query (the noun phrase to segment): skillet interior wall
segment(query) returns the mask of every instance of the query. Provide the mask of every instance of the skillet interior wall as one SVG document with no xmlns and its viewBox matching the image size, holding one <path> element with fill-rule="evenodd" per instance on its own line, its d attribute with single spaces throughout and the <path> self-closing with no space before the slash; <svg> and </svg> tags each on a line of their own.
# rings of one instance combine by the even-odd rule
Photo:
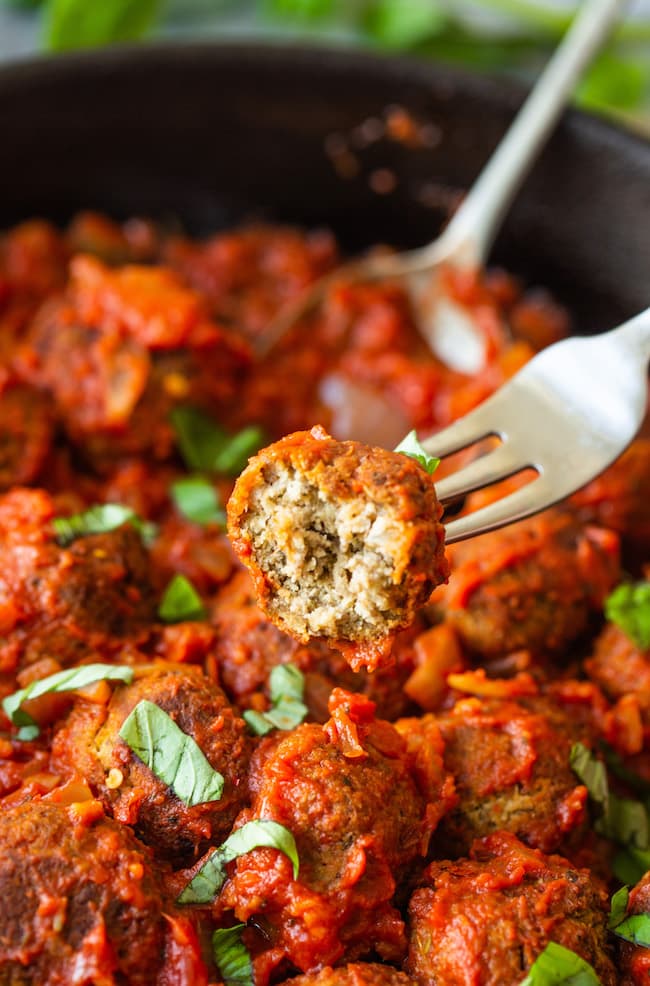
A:
<svg viewBox="0 0 650 986">
<path fill-rule="evenodd" d="M 80 208 L 97 208 L 117 217 L 139 214 L 180 222 L 194 233 L 206 233 L 251 216 L 331 227 L 349 250 L 382 241 L 401 246 L 421 244 L 437 233 L 443 214 L 419 202 L 416 192 L 427 181 L 466 189 L 501 136 L 523 94 L 515 87 L 425 64 L 346 52 L 249 45 L 188 45 L 115 49 L 9 66 L 0 71 L 0 117 L 3 133 L 0 160 L 0 227 L 37 214 L 62 222 Z M 596 120 L 571 112 L 558 130 L 515 205 L 499 239 L 493 258 L 533 283 L 547 286 L 572 308 L 580 330 L 601 330 L 650 303 L 650 144 Z M 396 103 L 440 129 L 439 145 L 415 150 L 396 142 L 381 141 L 362 155 L 362 173 L 352 181 L 339 179 L 323 147 L 327 134 L 347 132 Z M 381 197 L 370 190 L 367 174 L 375 168 L 390 167 L 399 178 L 395 191 Z"/>
</svg>

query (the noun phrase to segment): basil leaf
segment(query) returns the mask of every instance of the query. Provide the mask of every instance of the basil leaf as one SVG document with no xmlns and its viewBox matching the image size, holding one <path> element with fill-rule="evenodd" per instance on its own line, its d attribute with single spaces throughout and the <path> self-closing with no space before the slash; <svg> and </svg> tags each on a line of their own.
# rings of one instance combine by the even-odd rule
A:
<svg viewBox="0 0 650 986">
<path fill-rule="evenodd" d="M 605 601 L 604 610 L 606 618 L 620 627 L 633 642 L 642 650 L 650 649 L 650 581 L 635 583 L 623 583 L 614 590 Z"/>
<path fill-rule="evenodd" d="M 650 868 L 650 851 L 644 851 L 628 846 L 616 854 L 612 861 L 612 870 L 617 879 L 623 883 L 633 885 L 639 882 Z"/>
<path fill-rule="evenodd" d="M 226 514 L 219 500 L 217 492 L 210 481 L 199 474 L 176 480 L 171 486 L 171 494 L 176 507 L 183 516 L 194 523 L 202 525 L 213 524 L 224 526 L 226 522 Z"/>
<path fill-rule="evenodd" d="M 602 809 L 602 814 L 595 825 L 597 831 L 624 846 L 644 850 L 648 848 L 650 837 L 650 823 L 647 810 L 641 802 L 621 797 L 610 792 L 605 765 L 594 757 L 582 743 L 573 745 L 570 755 L 570 765 L 578 777 L 586 786 L 590 796 Z"/>
<path fill-rule="evenodd" d="M 230 928 L 213 931 L 212 939 L 213 957 L 225 986 L 254 986 L 252 964 L 250 956 L 241 938 L 241 932 L 244 928 L 245 924 L 238 924 Z"/>
<path fill-rule="evenodd" d="M 188 807 L 220 800 L 223 792 L 224 777 L 213 768 L 194 739 L 182 731 L 166 712 L 148 700 L 142 700 L 133 709 L 122 725 L 119 734 L 128 746 L 157 777 L 171 788 L 179 799 Z"/>
<path fill-rule="evenodd" d="M 289 664 L 276 665 L 272 670 L 269 677 L 270 695 L 272 702 L 276 703 L 284 698 L 302 701 L 304 692 L 304 675 L 295 665 Z"/>
<path fill-rule="evenodd" d="M 210 855 L 178 897 L 178 904 L 198 904 L 212 901 L 221 888 L 226 878 L 225 865 L 236 858 L 257 848 L 266 847 L 274 848 L 284 853 L 292 862 L 294 880 L 299 874 L 299 861 L 296 844 L 292 833 L 281 824 L 271 820 L 257 819 L 249 822 L 233 832 L 223 844 Z"/>
<path fill-rule="evenodd" d="M 429 455 L 418 440 L 415 430 L 412 430 L 393 451 L 403 454 L 416 460 L 426 471 L 429 475 L 433 474 L 439 465 L 440 459 Z"/>
<path fill-rule="evenodd" d="M 155 22 L 162 5 L 161 0 L 102 0 L 96 3 L 85 0 L 50 0 L 47 5 L 46 40 L 49 47 L 55 50 L 66 50 L 74 48 L 89 47 L 138 39 L 145 35 Z"/>
<path fill-rule="evenodd" d="M 103 680 L 121 681 L 127 683 L 133 680 L 134 672 L 132 667 L 97 663 L 60 671 L 31 683 L 27 686 L 5 697 L 2 702 L 3 710 L 13 724 L 23 727 L 18 735 L 21 740 L 34 739 L 40 732 L 38 725 L 32 717 L 21 708 L 28 699 L 33 699 L 49 693 L 59 693 L 73 691 Z"/>
<path fill-rule="evenodd" d="M 395 49 L 408 48 L 440 32 L 446 24 L 447 18 L 445 10 L 439 0 L 380 0 L 376 0 L 368 9 L 364 21 L 365 30 L 379 43 Z"/>
<path fill-rule="evenodd" d="M 612 928 L 613 933 L 618 937 L 633 944 L 644 947 L 650 947 L 650 914 L 639 914 L 628 917 L 616 926 Z"/>
<path fill-rule="evenodd" d="M 201 599 L 191 582 L 184 575 L 176 574 L 166 588 L 158 608 L 158 615 L 163 622 L 172 623 L 203 619 L 206 614 L 205 608 Z"/>
<path fill-rule="evenodd" d="M 258 735 L 265 735 L 274 728 L 286 731 L 293 729 L 303 721 L 308 712 L 306 705 L 302 702 L 304 687 L 304 676 L 298 668 L 290 663 L 273 667 L 269 677 L 270 693 L 273 708 L 261 713 L 251 710 L 243 711 L 243 717 L 253 732 Z"/>
<path fill-rule="evenodd" d="M 227 439 L 226 432 L 201 410 L 190 405 L 181 405 L 172 410 L 170 417 L 180 451 L 187 466 L 193 470 L 209 472 L 214 471 L 214 463 Z"/>
<path fill-rule="evenodd" d="M 258 451 L 265 442 L 264 432 L 257 426 L 248 426 L 232 436 L 202 411 L 195 407 L 183 405 L 175 408 L 171 414 L 171 419 L 176 435 L 177 444 L 188 467 L 201 472 L 215 472 L 234 476 L 239 474 L 246 464 L 249 456 Z"/>
<path fill-rule="evenodd" d="M 629 888 L 625 885 L 612 896 L 610 904 L 610 915 L 608 921 L 608 928 L 611 929 L 617 925 L 625 918 L 629 897 Z"/>
<path fill-rule="evenodd" d="M 119 504 L 109 503 L 91 506 L 87 511 L 67 517 L 55 517 L 52 521 L 57 543 L 64 548 L 78 538 L 85 536 L 110 532 L 119 528 L 127 523 L 131 523 L 140 534 L 145 544 L 149 544 L 155 537 L 157 533 L 157 528 L 155 524 L 144 521 L 130 508 Z"/>
<path fill-rule="evenodd" d="M 600 986 L 600 980 L 592 966 L 571 950 L 554 942 L 550 942 L 537 958 L 531 967 L 525 979 L 521 982 L 520 986 L 578 986 Z"/>
</svg>

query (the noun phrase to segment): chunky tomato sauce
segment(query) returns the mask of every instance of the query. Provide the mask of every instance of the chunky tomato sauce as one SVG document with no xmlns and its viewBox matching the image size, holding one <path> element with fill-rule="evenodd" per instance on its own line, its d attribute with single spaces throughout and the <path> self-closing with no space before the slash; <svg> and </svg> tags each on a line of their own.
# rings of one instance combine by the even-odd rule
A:
<svg viewBox="0 0 650 986">
<path fill-rule="evenodd" d="M 528 291 L 506 273 L 444 274 L 438 289 L 475 335 L 481 363 L 471 374 L 450 368 L 423 342 L 408 298 L 398 283 L 334 284 L 319 311 L 307 316 L 263 359 L 256 355 L 270 317 L 341 259 L 331 234 L 272 227 L 238 228 L 198 242 L 138 219 L 121 225 L 87 212 L 62 232 L 41 221 L 29 221 L 0 236 L 0 721 L 0 984 L 182 986 L 220 983 L 262 986 L 296 980 L 296 986 L 518 986 L 547 949 L 561 946 L 606 984 L 648 984 L 649 949 L 607 929 L 610 892 L 637 883 L 618 918 L 648 916 L 650 700 L 650 593 L 642 568 L 650 559 L 650 442 L 642 437 L 605 475 L 546 515 L 448 550 L 451 576 L 392 642 L 387 665 L 371 672 L 322 639 L 299 643 L 268 621 L 225 535 L 225 503 L 249 455 L 287 433 L 321 424 L 335 436 L 393 448 L 410 429 L 431 433 L 477 405 L 542 347 L 570 331 L 569 316 L 542 291 Z M 633 599 L 610 603 L 624 579 L 642 586 Z M 439 476 L 468 457 L 440 465 Z"/>
</svg>

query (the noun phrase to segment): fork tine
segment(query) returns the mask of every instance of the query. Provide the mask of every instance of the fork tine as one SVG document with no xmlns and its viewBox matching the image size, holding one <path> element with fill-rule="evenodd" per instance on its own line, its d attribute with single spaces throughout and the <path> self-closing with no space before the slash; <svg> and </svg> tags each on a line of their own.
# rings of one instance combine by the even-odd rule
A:
<svg viewBox="0 0 650 986">
<path fill-rule="evenodd" d="M 528 467 L 528 463 L 515 460 L 514 453 L 507 440 L 496 449 L 476 459 L 463 468 L 453 473 L 436 483 L 436 493 L 440 502 L 444 504 L 483 487 L 507 478 Z"/>
<path fill-rule="evenodd" d="M 490 436 L 496 435 L 503 438 L 503 434 L 495 424 L 497 418 L 495 411 L 502 402 L 502 392 L 498 391 L 477 407 L 473 409 L 450 425 L 420 442 L 428 454 L 439 458 L 443 458 L 478 442 Z"/>
<path fill-rule="evenodd" d="M 483 508 L 452 521 L 445 526 L 446 532 L 445 542 L 449 544 L 496 529 L 512 522 L 523 519 L 551 506 L 558 498 L 546 478 L 540 475 L 522 488 L 502 498 Z"/>
</svg>

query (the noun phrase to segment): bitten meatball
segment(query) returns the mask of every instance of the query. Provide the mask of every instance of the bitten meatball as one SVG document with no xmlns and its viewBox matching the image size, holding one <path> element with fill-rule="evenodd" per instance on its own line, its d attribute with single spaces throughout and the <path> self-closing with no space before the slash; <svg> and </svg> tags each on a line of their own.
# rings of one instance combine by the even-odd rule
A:
<svg viewBox="0 0 650 986">
<path fill-rule="evenodd" d="M 286 981 L 282 986 L 414 986 L 414 981 L 403 972 L 389 966 L 376 963 L 352 963 L 336 968 L 326 967 L 317 972 L 295 977 Z"/>
<path fill-rule="evenodd" d="M 318 636 L 370 645 L 412 622 L 418 608 L 426 602 L 434 586 L 447 578 L 447 567 L 443 552 L 444 530 L 439 521 L 441 513 L 431 478 L 416 461 L 404 455 L 352 442 L 337 442 L 320 427 L 290 435 L 259 453 L 240 476 L 228 505 L 229 532 L 237 553 L 252 572 L 260 604 L 275 623 L 304 641 Z"/>
<path fill-rule="evenodd" d="M 616 986 L 617 976 L 606 945 L 607 891 L 587 870 L 573 868 L 567 860 L 527 848 L 509 833 L 498 833 L 473 843 L 469 859 L 432 863 L 425 874 L 426 885 L 414 893 L 409 906 L 411 933 L 406 970 L 423 986 L 518 986 L 550 940 L 574 951 L 593 966 L 603 986 Z"/>
<path fill-rule="evenodd" d="M 620 986 L 646 986 L 650 980 L 650 948 L 637 946 L 617 938 L 617 947 L 619 966 L 619 970 L 623 975 Z M 650 872 L 648 872 L 630 892 L 627 910 L 627 917 L 637 914 L 650 915 Z"/>
<path fill-rule="evenodd" d="M 436 835 L 434 850 L 437 857 L 465 855 L 475 838 L 506 829 L 531 846 L 550 852 L 562 847 L 571 833 L 583 827 L 587 810 L 587 791 L 578 781 L 569 764 L 571 746 L 579 739 L 590 743 L 589 738 L 569 713 L 540 696 L 517 702 L 492 700 L 466 699 L 459 701 L 451 711 L 437 720 L 444 743 L 444 763 L 454 778 L 458 802 L 442 821 Z"/>
<path fill-rule="evenodd" d="M 228 836 L 235 817 L 247 798 L 247 773 L 251 744 L 243 720 L 236 716 L 220 689 L 192 667 L 170 670 L 160 666 L 141 670 L 132 684 L 116 688 L 107 707 L 79 702 L 53 740 L 53 763 L 67 773 L 81 773 L 115 819 L 133 827 L 140 838 L 154 849 L 158 857 L 169 859 L 175 867 L 185 865 L 211 845 L 218 845 Z M 131 750 L 118 734 L 127 716 L 142 698 L 152 702 L 172 717 L 180 729 L 194 739 L 213 768 L 223 775 L 225 782 L 221 799 L 188 807 Z"/>
<path fill-rule="evenodd" d="M 336 689 L 330 702 L 332 717 L 325 725 L 303 724 L 290 733 L 263 740 L 252 760 L 251 787 L 254 793 L 251 809 L 240 816 L 240 822 L 252 817 L 277 820 L 294 834 L 301 866 L 297 880 L 293 880 L 290 862 L 274 850 L 259 849 L 237 859 L 235 872 L 222 891 L 219 907 L 234 910 L 238 920 L 261 922 L 274 953 L 305 972 L 318 970 L 322 965 L 375 954 L 390 961 L 402 958 L 405 948 L 404 921 L 392 902 L 397 890 L 408 880 L 416 861 L 426 853 L 430 834 L 442 811 L 444 776 L 439 750 L 432 740 L 427 749 L 411 750 L 390 724 L 373 718 L 373 705 L 367 699 Z"/>
<path fill-rule="evenodd" d="M 107 660 L 128 644 L 135 646 L 148 635 L 151 623 L 156 617 L 156 595 L 151 584 L 147 554 L 138 532 L 128 524 L 108 533 L 79 538 L 65 548 L 56 543 L 52 522 L 55 512 L 53 500 L 43 491 L 16 488 L 0 498 L 0 550 L 2 557 L 0 576 L 0 671 L 9 671 L 31 664 L 43 657 L 53 658 L 65 668 L 87 658 Z"/>
<path fill-rule="evenodd" d="M 58 986 L 62 983 L 128 983 L 132 986 L 151 986 L 157 982 L 164 962 L 169 923 L 166 914 L 173 911 L 152 868 L 150 855 L 128 828 L 104 817 L 96 803 L 88 802 L 84 814 L 60 806 L 36 801 L 5 809 L 0 813 L 0 985 L 5 986 Z M 193 965 L 193 986 L 202 986 L 208 981 L 195 940 L 188 934 L 188 966 Z M 196 951 L 190 962 L 189 951 Z M 182 977 L 183 986 L 191 982 Z"/>
<path fill-rule="evenodd" d="M 581 526 L 566 515 L 549 511 L 537 517 L 454 547 L 452 558 L 452 579 L 442 598 L 445 614 L 468 649 L 484 658 L 494 658 L 522 648 L 538 654 L 557 654 L 586 630 L 592 615 L 600 611 L 604 599 L 620 578 L 618 540 L 616 534 L 601 529 Z"/>
</svg>

